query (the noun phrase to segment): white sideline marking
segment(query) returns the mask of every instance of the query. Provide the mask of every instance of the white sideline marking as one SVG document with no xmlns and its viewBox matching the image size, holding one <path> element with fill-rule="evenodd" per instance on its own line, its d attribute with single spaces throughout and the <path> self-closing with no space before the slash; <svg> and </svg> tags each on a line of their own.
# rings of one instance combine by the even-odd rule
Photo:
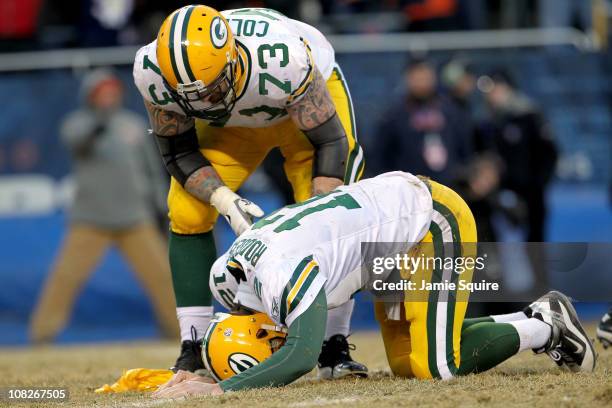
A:
<svg viewBox="0 0 612 408">
<path fill-rule="evenodd" d="M 338 404 L 353 403 L 359 400 L 357 397 L 347 397 L 345 398 L 332 399 L 322 398 L 317 398 L 312 400 L 293 403 L 286 405 L 289 407 L 298 407 L 321 406 Z"/>
</svg>

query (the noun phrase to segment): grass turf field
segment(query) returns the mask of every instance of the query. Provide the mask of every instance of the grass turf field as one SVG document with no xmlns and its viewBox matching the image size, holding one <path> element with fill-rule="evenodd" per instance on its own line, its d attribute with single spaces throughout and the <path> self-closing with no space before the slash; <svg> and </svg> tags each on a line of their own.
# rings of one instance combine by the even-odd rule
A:
<svg viewBox="0 0 612 408">
<path fill-rule="evenodd" d="M 375 408 L 397 406 L 425 406 L 448 407 L 485 405 L 490 406 L 570 407 L 589 406 L 597 407 L 612 406 L 612 350 L 604 350 L 597 344 L 597 351 L 600 357 L 595 373 L 578 375 L 562 372 L 545 356 L 535 356 L 530 352 L 525 352 L 487 373 L 454 379 L 448 382 L 395 379 L 389 375 L 381 338 L 377 332 L 355 333 L 350 339 L 358 348 L 352 353 L 356 359 L 367 364 L 372 372 L 369 380 L 344 380 L 329 382 L 316 382 L 312 374 L 285 388 L 256 390 L 185 401 L 155 401 L 141 393 L 109 394 L 95 394 L 93 390 L 105 383 L 113 383 L 124 369 L 140 367 L 163 368 L 173 362 L 178 348 L 175 343 L 160 342 L 124 343 L 78 346 L 56 346 L 33 348 L 0 348 L 0 387 L 68 387 L 70 394 L 70 401 L 63 403 L 9 403 L 0 400 L 1 407 L 40 406 L 103 407 L 175 407 L 252 406 L 278 407 L 343 406 Z M 594 333 L 594 325 L 590 325 L 589 333 Z"/>
</svg>

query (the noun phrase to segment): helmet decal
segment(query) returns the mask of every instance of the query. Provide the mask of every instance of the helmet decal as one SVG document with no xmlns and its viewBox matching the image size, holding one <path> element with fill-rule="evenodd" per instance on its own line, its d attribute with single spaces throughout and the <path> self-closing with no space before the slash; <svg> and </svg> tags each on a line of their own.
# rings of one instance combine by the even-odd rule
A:
<svg viewBox="0 0 612 408">
<path fill-rule="evenodd" d="M 260 363 L 253 357 L 247 354 L 243 353 L 232 353 L 228 358 L 228 363 L 231 369 L 237 374 L 238 374 Z"/>
<path fill-rule="evenodd" d="M 228 40 L 227 28 L 224 22 L 221 18 L 217 16 L 212 21 L 210 28 L 210 35 L 212 43 L 214 47 L 219 49 L 225 46 Z"/>
</svg>

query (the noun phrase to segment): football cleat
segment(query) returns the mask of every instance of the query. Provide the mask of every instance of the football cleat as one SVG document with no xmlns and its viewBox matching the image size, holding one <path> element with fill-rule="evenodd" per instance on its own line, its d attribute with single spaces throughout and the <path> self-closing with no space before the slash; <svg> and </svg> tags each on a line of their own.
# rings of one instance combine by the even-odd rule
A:
<svg viewBox="0 0 612 408">
<path fill-rule="evenodd" d="M 600 322 L 596 332 L 597 337 L 602 344 L 604 348 L 608 349 L 608 347 L 612 346 L 612 308 L 610 311 L 604 315 Z"/>
<path fill-rule="evenodd" d="M 195 341 L 191 340 L 186 340 L 181 343 L 181 350 L 180 354 L 171 370 L 176 373 L 180 370 L 194 372 L 205 369 L 201 356 L 202 344 L 202 340 Z"/>
<path fill-rule="evenodd" d="M 581 324 L 570 299 L 562 293 L 555 291 L 551 291 L 527 307 L 525 313 L 529 316 L 540 320 L 550 325 L 553 330 L 549 341 L 544 347 L 533 351 L 539 354 L 544 352 L 559 366 L 564 369 L 568 369 L 573 372 L 593 372 L 597 357 L 592 343 Z"/>
<path fill-rule="evenodd" d="M 350 355 L 350 350 L 355 350 L 355 346 L 348 343 L 347 338 L 339 334 L 331 337 L 323 343 L 322 350 L 319 357 L 318 364 L 318 375 L 320 379 L 336 379 L 350 376 L 354 376 L 364 378 L 368 377 L 368 370 L 366 366 L 353 360 Z"/>
<path fill-rule="evenodd" d="M 197 340 L 197 331 L 193 325 L 191 328 L 191 340 L 186 340 L 182 341 L 180 354 L 171 370 L 176 373 L 180 370 L 192 372 L 199 374 L 202 370 L 205 370 L 204 364 L 202 358 L 202 349 L 203 339 Z"/>
</svg>

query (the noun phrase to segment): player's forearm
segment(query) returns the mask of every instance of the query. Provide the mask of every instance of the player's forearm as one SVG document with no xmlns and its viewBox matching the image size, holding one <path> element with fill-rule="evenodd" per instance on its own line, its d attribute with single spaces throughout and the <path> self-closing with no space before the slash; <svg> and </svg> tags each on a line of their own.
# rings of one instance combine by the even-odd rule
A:
<svg viewBox="0 0 612 408">
<path fill-rule="evenodd" d="M 313 168 L 313 194 L 326 193 L 343 183 L 346 166 L 346 159 L 348 155 L 348 139 L 344 128 L 336 112 L 335 106 L 327 88 L 326 82 L 317 69 L 313 80 L 303 97 L 287 108 L 288 113 L 296 124 L 305 134 L 315 149 Z"/>
<path fill-rule="evenodd" d="M 309 308 L 290 325 L 286 343 L 276 352 L 272 356 L 261 363 L 248 369 L 240 374 L 223 381 L 218 384 L 225 391 L 233 391 L 270 386 L 281 386 L 291 383 L 312 370 L 316 365 L 325 334 L 325 323 L 327 319 L 327 304 L 323 288 Z"/>
<path fill-rule="evenodd" d="M 198 142 L 193 120 L 177 113 L 163 110 L 145 101 L 152 128 L 157 140 L 158 146 L 168 172 L 193 196 L 206 203 L 210 203 L 212 194 L 220 187 L 224 185 L 217 173 L 199 150 Z"/>
<path fill-rule="evenodd" d="M 165 136 L 169 137 L 178 135 L 195 126 L 195 122 L 193 118 L 190 118 L 175 112 L 167 111 L 156 106 L 145 100 L 144 102 L 149 118 L 153 133 L 160 136 Z"/>
<path fill-rule="evenodd" d="M 192 173 L 187 179 L 184 186 L 185 190 L 200 200 L 206 203 L 210 203 L 213 193 L 220 187 L 224 186 L 224 184 L 217 173 L 212 166 L 205 166 Z"/>
<path fill-rule="evenodd" d="M 332 191 L 338 187 L 344 184 L 343 180 L 337 178 L 325 177 L 315 177 L 312 181 L 311 195 L 313 196 L 328 193 Z"/>
</svg>

